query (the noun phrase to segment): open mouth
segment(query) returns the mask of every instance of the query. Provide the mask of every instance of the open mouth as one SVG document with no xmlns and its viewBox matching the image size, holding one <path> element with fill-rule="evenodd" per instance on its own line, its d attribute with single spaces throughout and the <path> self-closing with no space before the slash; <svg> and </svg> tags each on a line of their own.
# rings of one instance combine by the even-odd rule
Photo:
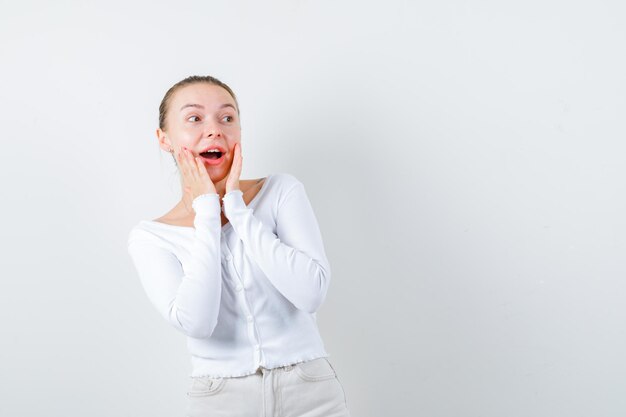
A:
<svg viewBox="0 0 626 417">
<path fill-rule="evenodd" d="M 214 166 L 221 165 L 225 161 L 226 153 L 222 151 L 219 147 L 202 152 L 199 153 L 205 163 L 209 165 L 216 165 Z"/>
<path fill-rule="evenodd" d="M 216 151 L 209 151 L 200 153 L 200 156 L 210 160 L 216 160 L 221 158 L 223 154 L 221 151 Z"/>
</svg>

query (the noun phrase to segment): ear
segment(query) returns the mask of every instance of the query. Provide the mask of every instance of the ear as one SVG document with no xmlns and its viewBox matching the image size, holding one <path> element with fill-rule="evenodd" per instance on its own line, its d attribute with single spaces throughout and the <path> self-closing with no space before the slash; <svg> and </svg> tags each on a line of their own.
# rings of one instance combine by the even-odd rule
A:
<svg viewBox="0 0 626 417">
<path fill-rule="evenodd" d="M 159 143 L 159 147 L 164 151 L 169 152 L 173 147 L 167 135 L 161 128 L 157 128 L 156 133 L 157 139 Z"/>
</svg>

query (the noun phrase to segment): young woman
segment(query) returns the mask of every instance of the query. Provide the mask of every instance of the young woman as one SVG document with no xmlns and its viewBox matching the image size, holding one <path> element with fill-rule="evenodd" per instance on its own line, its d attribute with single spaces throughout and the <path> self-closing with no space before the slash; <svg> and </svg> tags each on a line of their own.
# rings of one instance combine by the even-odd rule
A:
<svg viewBox="0 0 626 417">
<path fill-rule="evenodd" d="M 128 250 L 149 300 L 164 318 L 187 337 L 192 366 L 188 396 L 187 416 L 246 416 L 331 417 L 349 416 L 344 391 L 328 358 L 316 324 L 316 313 L 325 299 L 331 275 L 318 223 L 302 183 L 290 173 L 274 173 L 264 178 L 244 180 L 239 178 L 242 169 L 241 132 L 238 104 L 234 93 L 227 85 L 210 76 L 191 76 L 177 83 L 168 90 L 160 104 L 159 127 L 156 132 L 160 148 L 171 153 L 181 174 L 182 199 L 168 212 L 155 220 L 142 220 L 131 229 L 128 239 Z"/>
</svg>

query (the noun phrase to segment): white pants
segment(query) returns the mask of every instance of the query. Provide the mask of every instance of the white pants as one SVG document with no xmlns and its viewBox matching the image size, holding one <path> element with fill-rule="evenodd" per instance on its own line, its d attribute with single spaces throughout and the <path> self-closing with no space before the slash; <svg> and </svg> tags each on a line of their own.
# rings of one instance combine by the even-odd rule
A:
<svg viewBox="0 0 626 417">
<path fill-rule="evenodd" d="M 350 417 L 343 388 L 334 369 L 327 358 L 320 358 L 296 364 L 272 369 L 261 368 L 254 374 L 242 377 L 221 378 L 203 377 L 193 377 L 187 394 L 188 398 L 187 417 L 325 417 Z"/>
</svg>

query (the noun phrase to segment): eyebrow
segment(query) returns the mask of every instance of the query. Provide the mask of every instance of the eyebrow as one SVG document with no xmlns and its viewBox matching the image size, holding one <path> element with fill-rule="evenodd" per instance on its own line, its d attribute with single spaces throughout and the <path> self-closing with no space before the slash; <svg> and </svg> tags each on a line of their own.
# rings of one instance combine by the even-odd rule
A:
<svg viewBox="0 0 626 417">
<path fill-rule="evenodd" d="M 189 103 L 191 104 L 186 104 L 181 107 L 180 110 L 181 111 L 186 108 L 188 107 L 192 107 L 204 109 L 204 106 L 203 106 L 199 104 Z M 219 108 L 221 109 L 226 107 L 230 107 L 236 110 L 236 109 L 233 105 L 229 103 L 224 103 L 226 104 L 222 104 Z"/>
</svg>

